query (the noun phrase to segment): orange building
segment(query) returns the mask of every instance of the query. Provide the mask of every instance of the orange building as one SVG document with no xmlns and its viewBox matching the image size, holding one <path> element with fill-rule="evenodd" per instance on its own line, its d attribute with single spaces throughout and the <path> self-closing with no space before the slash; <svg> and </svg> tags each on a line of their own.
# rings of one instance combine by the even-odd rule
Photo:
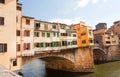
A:
<svg viewBox="0 0 120 77">
<path fill-rule="evenodd" d="M 92 40 L 94 40 L 93 33 L 92 29 L 90 27 L 86 26 L 87 25 L 83 22 L 78 23 L 80 24 L 71 25 L 75 27 L 77 34 L 77 39 L 78 47 L 85 47 L 94 45 L 94 41 Z"/>
</svg>

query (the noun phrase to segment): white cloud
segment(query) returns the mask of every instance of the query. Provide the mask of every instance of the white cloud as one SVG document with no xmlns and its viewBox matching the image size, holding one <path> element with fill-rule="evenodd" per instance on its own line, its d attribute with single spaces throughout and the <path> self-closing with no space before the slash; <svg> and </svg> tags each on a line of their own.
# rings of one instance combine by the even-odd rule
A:
<svg viewBox="0 0 120 77">
<path fill-rule="evenodd" d="M 104 4 L 105 3 L 109 0 L 103 0 Z"/>
<path fill-rule="evenodd" d="M 52 22 L 56 22 L 68 24 L 68 25 L 73 24 L 79 23 L 81 21 L 86 21 L 81 17 L 76 17 L 78 18 L 69 19 L 59 18 L 55 18 L 49 21 Z"/>
<path fill-rule="evenodd" d="M 98 0 L 92 0 L 93 5 L 94 4 L 96 4 L 100 1 Z"/>
<path fill-rule="evenodd" d="M 89 0 L 81 0 L 77 1 L 77 7 L 83 7 L 87 6 L 87 5 L 89 2 Z"/>
<path fill-rule="evenodd" d="M 78 0 L 76 1 L 76 5 L 75 9 L 82 7 L 80 8 L 85 7 L 91 2 L 92 4 L 96 4 L 99 3 L 100 0 Z M 108 1 L 109 0 L 102 0 L 104 3 Z"/>
</svg>

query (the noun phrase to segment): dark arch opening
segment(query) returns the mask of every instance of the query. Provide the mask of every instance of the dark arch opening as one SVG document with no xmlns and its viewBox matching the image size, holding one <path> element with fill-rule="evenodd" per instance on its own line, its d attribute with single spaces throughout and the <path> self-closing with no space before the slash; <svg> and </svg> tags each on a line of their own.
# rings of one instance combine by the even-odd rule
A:
<svg viewBox="0 0 120 77">
<path fill-rule="evenodd" d="M 74 63 L 72 61 L 62 57 L 51 56 L 47 57 L 39 58 L 41 59 L 45 62 L 46 68 L 58 70 L 68 71 L 72 71 L 74 67 Z"/>
<path fill-rule="evenodd" d="M 103 50 L 99 49 L 94 49 L 93 52 L 94 63 L 97 64 L 105 63 L 107 60 L 107 56 L 105 52 Z"/>
</svg>

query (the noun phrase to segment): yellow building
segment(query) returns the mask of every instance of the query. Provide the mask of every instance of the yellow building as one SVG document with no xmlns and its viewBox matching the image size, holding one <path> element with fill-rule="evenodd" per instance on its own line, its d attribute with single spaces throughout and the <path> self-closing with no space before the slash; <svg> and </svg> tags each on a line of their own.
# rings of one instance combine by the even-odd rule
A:
<svg viewBox="0 0 120 77">
<path fill-rule="evenodd" d="M 83 22 L 78 23 L 80 24 L 71 25 L 75 27 L 77 34 L 77 41 L 78 47 L 85 47 L 94 45 L 94 41 L 92 40 L 94 40 L 93 33 L 92 29 L 90 27 L 86 26 L 87 25 Z"/>
</svg>

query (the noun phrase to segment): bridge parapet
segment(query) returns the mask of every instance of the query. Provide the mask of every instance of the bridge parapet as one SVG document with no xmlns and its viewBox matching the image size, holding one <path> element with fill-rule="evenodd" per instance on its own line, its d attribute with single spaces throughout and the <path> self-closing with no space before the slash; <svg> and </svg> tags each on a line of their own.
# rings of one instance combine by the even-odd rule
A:
<svg viewBox="0 0 120 77">
<path fill-rule="evenodd" d="M 35 52 L 33 51 L 29 51 L 27 50 L 23 52 L 22 53 L 23 58 L 25 56 L 34 56 L 35 54 Z"/>
</svg>

